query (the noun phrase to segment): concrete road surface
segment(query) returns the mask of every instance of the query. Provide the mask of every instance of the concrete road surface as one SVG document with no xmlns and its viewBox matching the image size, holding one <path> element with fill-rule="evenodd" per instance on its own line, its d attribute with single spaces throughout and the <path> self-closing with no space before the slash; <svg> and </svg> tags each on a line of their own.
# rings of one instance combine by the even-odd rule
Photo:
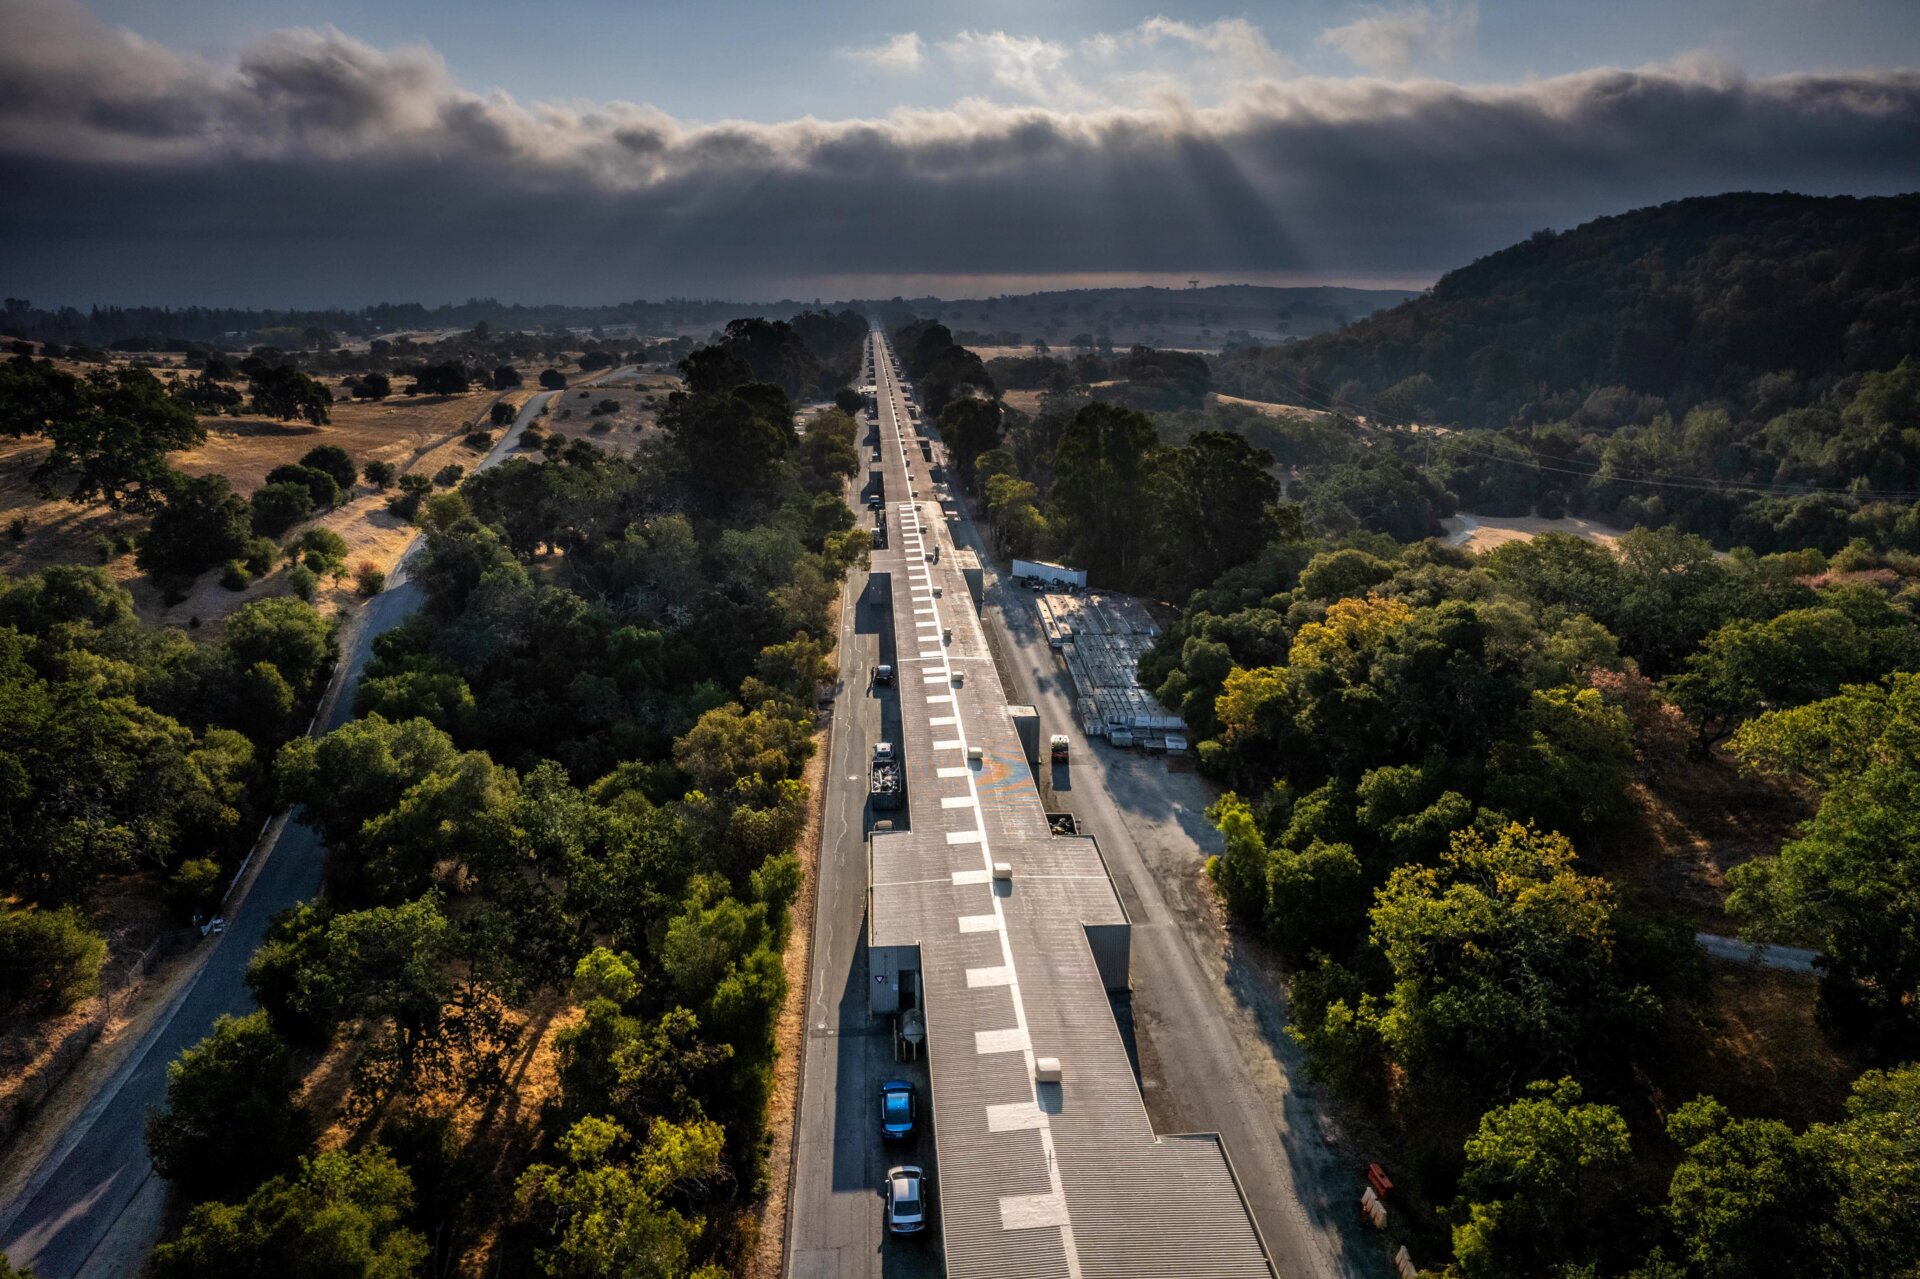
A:
<svg viewBox="0 0 1920 1279">
<path fill-rule="evenodd" d="M 29 1179 L 25 1192 L 0 1215 L 0 1248 L 16 1266 L 31 1266 L 39 1279 L 74 1279 L 82 1274 L 119 1275 L 136 1273 L 158 1234 L 165 1205 L 165 1182 L 154 1176 L 144 1145 L 145 1112 L 163 1102 L 167 1067 L 184 1049 L 205 1038 L 218 1016 L 251 1012 L 255 1004 L 244 980 L 244 972 L 274 913 L 313 896 L 320 884 L 324 850 L 313 830 L 288 820 L 275 841 L 257 851 L 262 862 L 242 901 L 228 904 L 226 933 L 201 944 L 211 948 L 196 972 Z M 318 731 L 328 731 L 351 719 L 354 693 L 377 636 L 407 618 L 421 603 L 420 587 L 407 580 L 406 563 L 423 542 L 417 539 L 409 548 L 384 591 L 368 605 L 368 615 L 334 677 L 330 716 Z M 475 470 L 496 464 L 512 451 L 519 432 L 532 422 L 552 392 L 530 398 L 512 428 Z"/>
</svg>

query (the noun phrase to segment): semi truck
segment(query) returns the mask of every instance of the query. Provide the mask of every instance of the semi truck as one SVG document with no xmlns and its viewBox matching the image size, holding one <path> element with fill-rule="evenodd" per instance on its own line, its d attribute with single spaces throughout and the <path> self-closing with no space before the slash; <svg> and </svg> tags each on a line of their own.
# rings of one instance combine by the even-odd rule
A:
<svg viewBox="0 0 1920 1279">
<path fill-rule="evenodd" d="M 870 781 L 869 794 L 872 807 L 877 810 L 891 810 L 900 808 L 905 794 L 900 764 L 892 743 L 883 741 L 874 744 L 870 769 Z"/>
<path fill-rule="evenodd" d="M 1066 734 L 1053 734 L 1050 738 L 1050 763 L 1055 766 L 1065 766 L 1069 763 L 1070 740 Z"/>
</svg>

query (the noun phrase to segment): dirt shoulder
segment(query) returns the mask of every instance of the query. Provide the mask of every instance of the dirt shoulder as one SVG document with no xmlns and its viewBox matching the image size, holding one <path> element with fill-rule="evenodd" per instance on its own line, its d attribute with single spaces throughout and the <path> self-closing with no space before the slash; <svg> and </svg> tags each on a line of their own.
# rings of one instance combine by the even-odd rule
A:
<svg viewBox="0 0 1920 1279">
<path fill-rule="evenodd" d="M 788 991 L 776 1026 L 776 1055 L 768 1114 L 768 1191 L 752 1211 L 755 1222 L 754 1246 L 742 1272 L 747 1279 L 776 1279 L 782 1273 L 792 1188 L 794 1147 L 805 1054 L 805 1017 L 814 917 L 817 905 L 817 872 L 823 833 L 831 727 L 829 720 L 813 736 L 815 750 L 803 775 L 810 791 L 807 824 L 795 851 L 802 864 L 803 880 L 800 894 L 791 909 L 789 942 L 783 956 Z M 838 633 L 838 602 L 835 617 L 830 621 L 831 633 Z"/>
</svg>

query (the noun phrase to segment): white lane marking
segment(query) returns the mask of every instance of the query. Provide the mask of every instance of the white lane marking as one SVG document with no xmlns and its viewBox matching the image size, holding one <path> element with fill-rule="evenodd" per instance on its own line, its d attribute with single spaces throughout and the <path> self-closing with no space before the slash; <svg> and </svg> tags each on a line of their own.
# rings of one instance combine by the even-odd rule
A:
<svg viewBox="0 0 1920 1279">
<path fill-rule="evenodd" d="M 935 717 L 929 718 L 928 723 L 929 727 L 947 727 L 957 724 L 957 717 L 946 716 L 944 717 Z"/>
<path fill-rule="evenodd" d="M 976 1053 L 982 1055 L 1007 1052 L 1025 1052 L 1029 1045 L 1026 1031 L 1018 1027 L 976 1032 Z"/>
<path fill-rule="evenodd" d="M 996 931 L 999 926 L 998 918 L 991 914 L 958 916 L 958 926 L 961 934 Z"/>
<path fill-rule="evenodd" d="M 966 980 L 969 988 L 986 988 L 1008 986 L 1013 984 L 1013 973 L 1011 968 L 1004 966 L 990 966 L 966 969 Z"/>
<path fill-rule="evenodd" d="M 948 845 L 975 844 L 982 842 L 983 832 L 977 830 L 947 832 L 945 839 Z"/>
<path fill-rule="evenodd" d="M 991 872 L 985 869 L 956 871 L 952 873 L 951 881 L 954 886 L 984 885 L 991 882 Z"/>
<path fill-rule="evenodd" d="M 974 802 L 970 796 L 948 796 L 941 799 L 943 809 L 974 808 Z"/>
<path fill-rule="evenodd" d="M 927 699 L 927 706 L 953 706 L 953 693 L 936 693 Z M 946 675 L 942 675 L 940 679 L 946 679 Z"/>
<path fill-rule="evenodd" d="M 932 748 L 936 750 L 961 749 L 963 745 L 962 741 L 954 739 L 942 739 L 932 742 Z"/>
<path fill-rule="evenodd" d="M 958 767 L 943 767 L 936 770 L 936 777 L 943 779 L 966 777 L 970 770 L 963 766 Z M 962 872 L 966 874 L 975 872 Z M 985 882 L 984 879 L 978 882 Z"/>
<path fill-rule="evenodd" d="M 1048 1126 L 1048 1118 L 1032 1100 L 1007 1104 L 986 1106 L 989 1131 L 995 1133 L 1036 1129 Z"/>
<path fill-rule="evenodd" d="M 913 610 L 916 615 L 933 615 L 937 611 L 930 606 L 925 608 L 916 608 Z"/>
</svg>

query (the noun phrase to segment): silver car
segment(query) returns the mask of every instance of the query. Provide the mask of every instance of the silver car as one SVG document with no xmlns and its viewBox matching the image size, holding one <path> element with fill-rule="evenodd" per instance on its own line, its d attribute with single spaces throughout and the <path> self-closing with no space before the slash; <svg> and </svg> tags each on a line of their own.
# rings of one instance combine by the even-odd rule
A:
<svg viewBox="0 0 1920 1279">
<path fill-rule="evenodd" d="M 906 1165 L 893 1167 L 888 1171 L 885 1186 L 887 1229 L 894 1234 L 911 1234 L 925 1231 L 927 1223 L 927 1206 L 923 1170 L 918 1166 Z"/>
</svg>

